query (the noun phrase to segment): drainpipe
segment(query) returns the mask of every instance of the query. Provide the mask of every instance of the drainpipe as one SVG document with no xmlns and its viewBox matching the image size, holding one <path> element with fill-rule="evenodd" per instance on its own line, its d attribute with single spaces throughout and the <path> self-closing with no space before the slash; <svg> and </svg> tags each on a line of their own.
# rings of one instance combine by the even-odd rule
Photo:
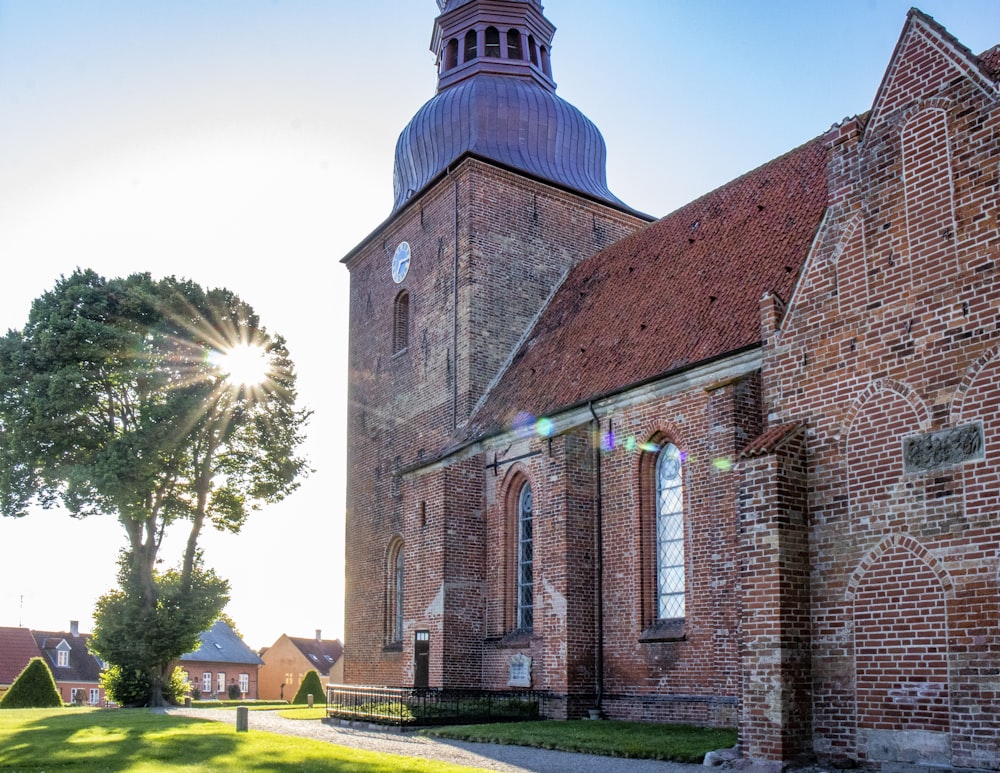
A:
<svg viewBox="0 0 1000 773">
<path fill-rule="evenodd" d="M 599 715 L 602 703 L 604 687 L 604 626 L 603 593 L 603 509 L 601 461 L 600 421 L 591 401 L 588 405 L 592 416 L 592 435 L 596 484 L 596 607 L 597 627 L 595 707 Z"/>
</svg>

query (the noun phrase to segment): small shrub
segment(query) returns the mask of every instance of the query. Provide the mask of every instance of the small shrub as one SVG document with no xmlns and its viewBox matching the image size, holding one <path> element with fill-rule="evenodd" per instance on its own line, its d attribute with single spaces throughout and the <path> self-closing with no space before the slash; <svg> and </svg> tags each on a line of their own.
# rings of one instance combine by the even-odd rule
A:
<svg viewBox="0 0 1000 773">
<path fill-rule="evenodd" d="M 37 657 L 31 659 L 27 665 L 0 700 L 0 708 L 35 708 L 62 707 L 63 702 L 50 669 L 41 658 Z"/>
<path fill-rule="evenodd" d="M 317 670 L 309 670 L 306 674 L 291 704 L 308 704 L 307 696 L 312 693 L 315 703 L 321 703 L 325 702 L 325 693 L 318 674 Z"/>
<path fill-rule="evenodd" d="M 241 692 L 238 685 L 234 683 L 228 685 L 227 692 L 228 696 L 230 700 L 238 700 L 241 696 Z"/>
</svg>

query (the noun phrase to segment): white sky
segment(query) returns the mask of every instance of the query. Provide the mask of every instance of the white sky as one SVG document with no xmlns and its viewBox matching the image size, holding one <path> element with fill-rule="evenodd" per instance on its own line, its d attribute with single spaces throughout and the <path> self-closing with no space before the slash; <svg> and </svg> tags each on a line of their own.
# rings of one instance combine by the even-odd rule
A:
<svg viewBox="0 0 1000 773">
<path fill-rule="evenodd" d="M 272 644 L 280 634 L 342 636 L 347 273 L 338 260 L 388 215 L 392 200 L 392 159 L 396 135 L 435 89 L 434 61 L 427 49 L 437 5 L 426 0 L 0 0 L 0 331 L 24 326 L 32 300 L 79 265 L 113 277 L 140 271 L 185 276 L 205 286 L 228 286 L 254 307 L 269 330 L 285 335 L 298 370 L 302 403 L 315 411 L 305 451 L 316 471 L 290 499 L 253 516 L 240 536 L 213 535 L 203 540 L 206 562 L 233 583 L 229 612 L 253 648 Z M 868 110 L 913 0 L 787 0 L 776 2 L 741 0 L 547 0 L 545 14 L 558 28 L 551 56 L 559 94 L 589 115 L 606 137 L 611 191 L 636 208 L 658 216 L 813 137 L 838 120 Z M 75 521 L 62 513 L 39 511 L 22 520 L 0 519 L 0 624 L 61 631 L 74 618 L 89 632 L 94 600 L 114 584 L 115 560 L 124 538 L 113 517 Z M 1000 41 L 1000 4 L 993 0 L 927 0 L 919 5 L 977 54 Z"/>
</svg>

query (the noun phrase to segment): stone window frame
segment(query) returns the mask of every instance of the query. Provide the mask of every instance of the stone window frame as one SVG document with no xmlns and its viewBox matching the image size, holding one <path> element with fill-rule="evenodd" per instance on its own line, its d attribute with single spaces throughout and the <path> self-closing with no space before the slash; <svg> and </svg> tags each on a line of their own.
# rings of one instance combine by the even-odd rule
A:
<svg viewBox="0 0 1000 773">
<path fill-rule="evenodd" d="M 519 540 L 520 533 L 519 514 L 522 493 L 527 485 L 530 489 L 533 501 L 537 492 L 530 477 L 521 465 L 517 464 L 509 473 L 504 485 L 503 502 L 503 522 L 502 551 L 503 559 L 499 581 L 502 594 L 502 608 L 503 628 L 506 632 L 500 640 L 500 645 L 506 647 L 520 647 L 527 646 L 533 634 L 534 620 L 530 629 L 519 625 L 518 598 L 520 581 Z M 537 530 L 533 519 L 533 543 L 538 541 L 534 537 Z M 534 558 L 533 554 L 532 568 L 534 585 Z"/>
</svg>

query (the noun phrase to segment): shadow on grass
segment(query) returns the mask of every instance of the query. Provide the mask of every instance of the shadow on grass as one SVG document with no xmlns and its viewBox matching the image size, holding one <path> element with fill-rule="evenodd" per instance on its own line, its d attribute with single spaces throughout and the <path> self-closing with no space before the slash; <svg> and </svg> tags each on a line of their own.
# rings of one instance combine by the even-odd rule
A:
<svg viewBox="0 0 1000 773">
<path fill-rule="evenodd" d="M 7 733 L 8 712 L 0 712 L 0 770 L 40 770 L 129 771 L 139 764 L 150 765 L 158 760 L 181 766 L 212 766 L 212 760 L 232 755 L 239 740 L 233 735 L 198 731 L 206 725 L 201 720 L 167 717 L 144 710 L 117 709 L 113 710 L 74 710 L 54 713 L 40 710 L 22 713 L 22 721 L 13 732 Z"/>
<path fill-rule="evenodd" d="M 421 773 L 455 773 L 472 769 L 428 760 L 415 759 L 345 747 L 321 741 L 262 732 L 236 733 L 234 724 L 157 713 L 144 709 L 89 710 L 85 709 L 43 709 L 37 710 L 0 710 L 0 771 L 15 773 L 51 773 L 55 771 L 79 771 L 109 773 L 222 773 L 251 771 L 258 773 L 398 773 L 405 770 Z"/>
</svg>

